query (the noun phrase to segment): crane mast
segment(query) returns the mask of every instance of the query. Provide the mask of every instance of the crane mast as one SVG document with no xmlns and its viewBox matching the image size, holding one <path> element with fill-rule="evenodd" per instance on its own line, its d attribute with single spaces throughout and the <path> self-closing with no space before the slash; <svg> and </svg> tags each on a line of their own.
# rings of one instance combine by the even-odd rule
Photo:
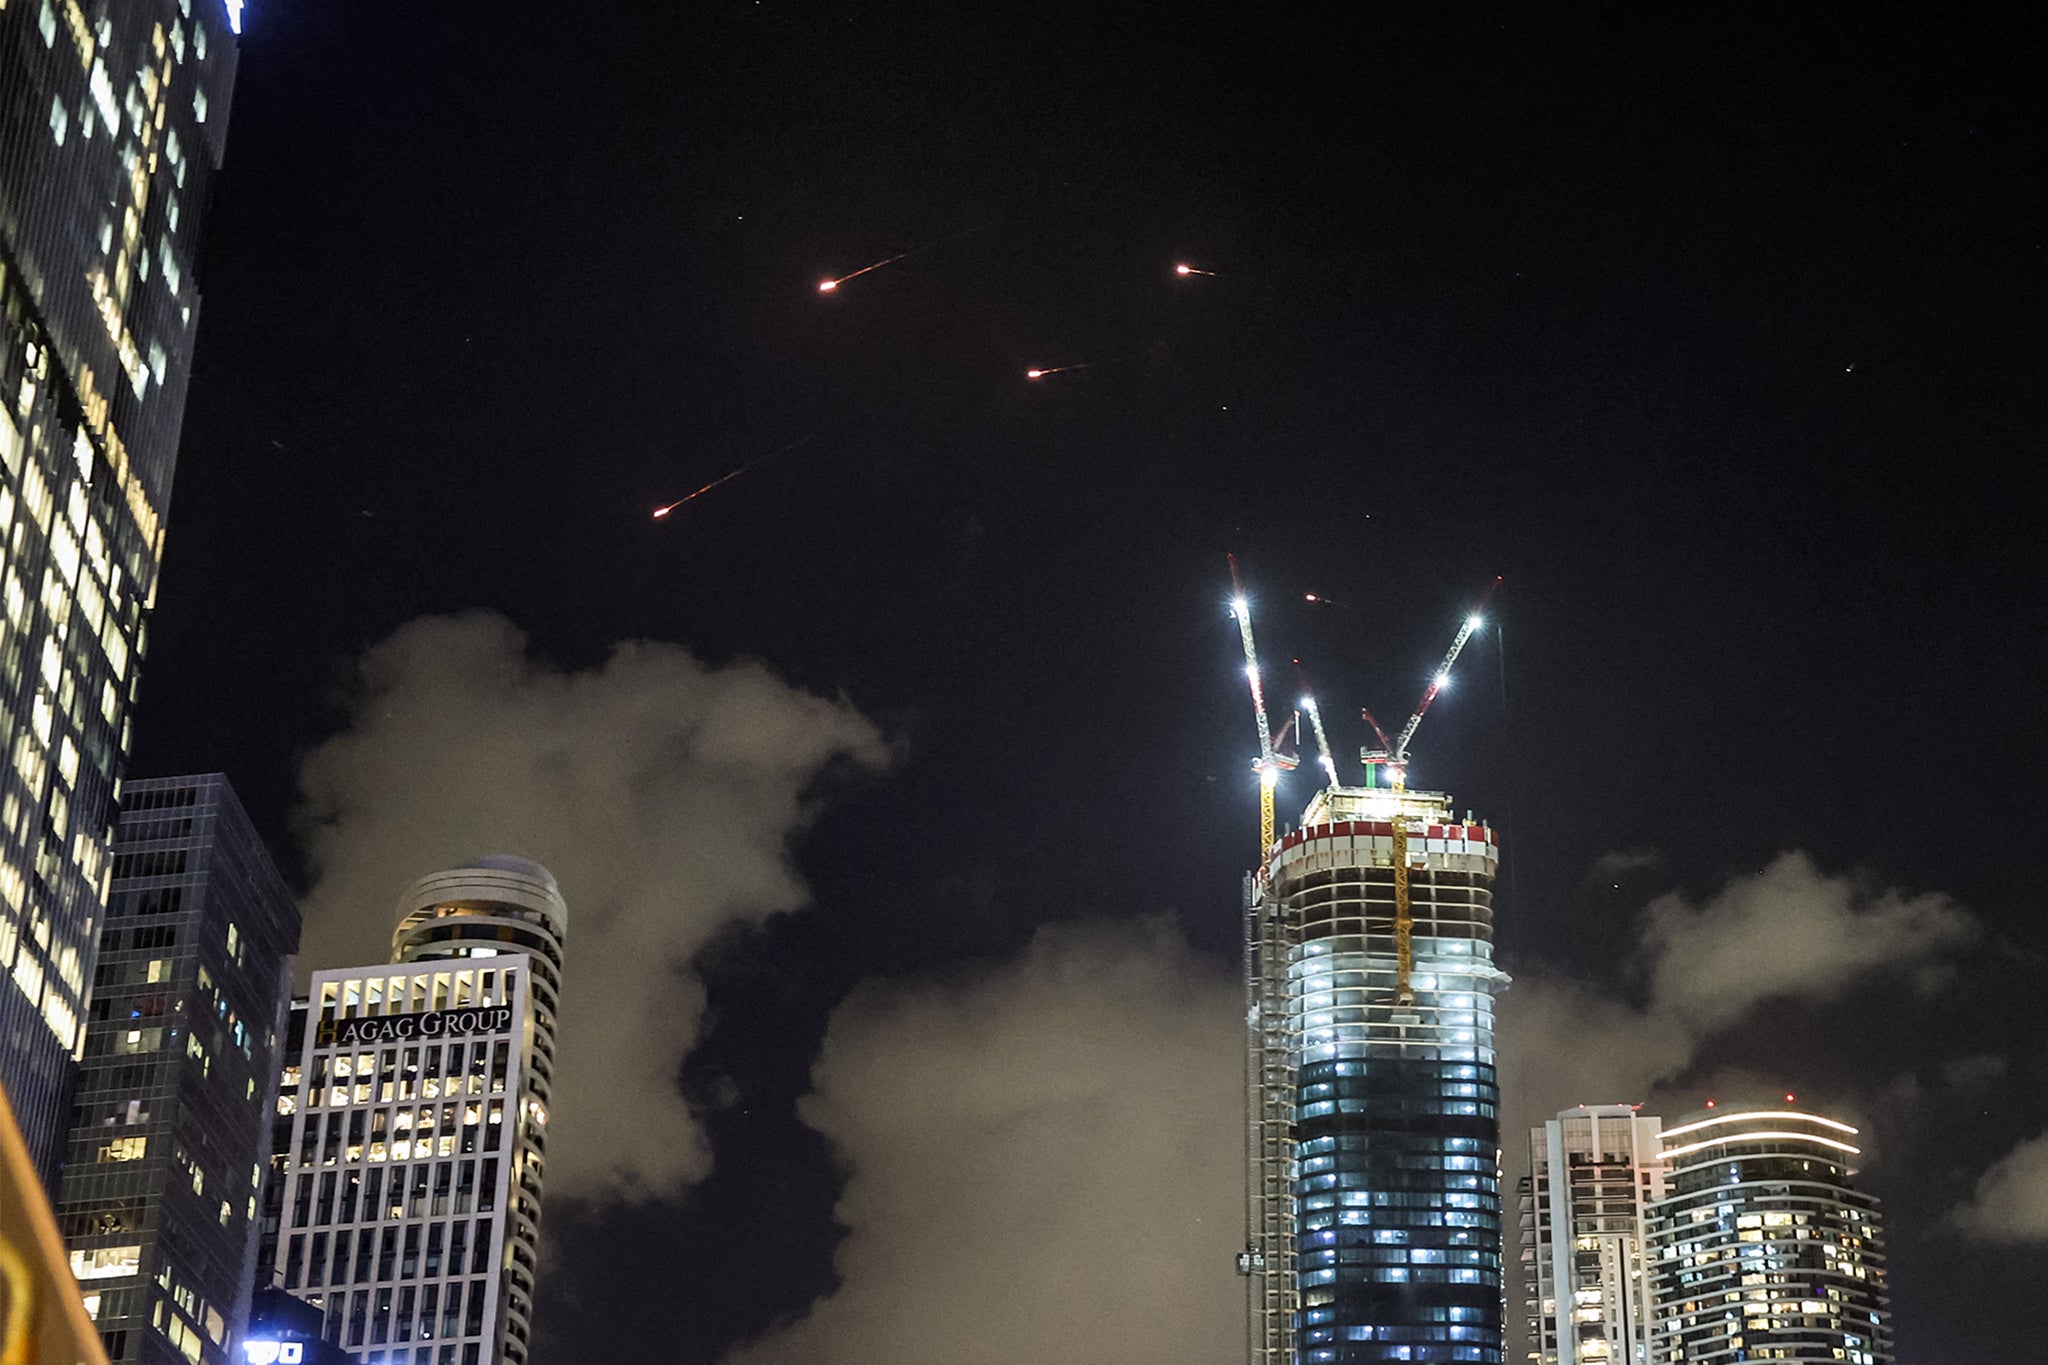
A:
<svg viewBox="0 0 2048 1365">
<path fill-rule="evenodd" d="M 1259 779 L 1261 825 L 1259 867 L 1264 868 L 1275 838 L 1275 792 L 1280 771 L 1296 766 L 1294 762 L 1276 753 L 1264 697 L 1248 602 L 1235 556 L 1230 554 L 1229 561 L 1234 592 L 1231 609 L 1238 622 L 1261 753 L 1254 765 Z"/>
<path fill-rule="evenodd" d="M 1422 697 L 1391 749 L 1391 761 L 1397 765 L 1403 760 L 1407 749 L 1424 716 L 1443 687 L 1449 680 L 1450 670 L 1473 632 L 1482 624 L 1484 611 L 1502 580 L 1498 575 L 1482 596 L 1479 604 L 1463 623 Z"/>
<path fill-rule="evenodd" d="M 1305 692 L 1301 700 L 1301 708 L 1308 716 L 1318 749 L 1318 761 L 1332 787 L 1338 785 L 1337 773 L 1332 753 L 1316 701 L 1313 695 Z"/>
<path fill-rule="evenodd" d="M 1400 799 L 1405 792 L 1405 754 L 1427 710 L 1449 680 L 1450 671 L 1472 634 L 1483 624 L 1483 613 L 1503 580 L 1497 575 L 1460 627 L 1452 643 L 1396 741 L 1391 745 L 1386 766 L 1397 801 L 1392 824 L 1392 851 L 1394 894 L 1394 932 L 1396 963 L 1396 1000 L 1401 1005 L 1412 1004 L 1413 927 L 1408 850 L 1409 832 Z M 1367 711 L 1365 717 L 1385 744 L 1385 736 Z"/>
<path fill-rule="evenodd" d="M 1413 922 L 1408 824 L 1404 809 L 1406 754 L 1423 718 L 1450 679 L 1450 672 L 1471 637 L 1483 625 L 1483 614 L 1503 579 L 1497 576 L 1486 588 L 1474 610 L 1464 620 L 1411 715 L 1392 743 L 1368 709 L 1361 712 L 1383 748 L 1368 753 L 1368 773 L 1377 765 L 1385 771 L 1396 800 L 1391 827 L 1397 1003 L 1413 1004 Z M 1230 554 L 1229 563 L 1234 593 L 1231 607 L 1238 624 L 1260 749 L 1253 767 L 1259 778 L 1261 819 L 1259 868 L 1263 874 L 1276 837 L 1275 792 L 1280 772 L 1296 768 L 1298 760 L 1277 751 L 1266 704 L 1249 607 L 1237 560 Z M 1305 712 L 1317 745 L 1319 761 L 1332 786 L 1338 785 L 1335 764 L 1317 703 L 1304 685 L 1299 711 L 1291 722 L 1300 745 L 1299 720 Z"/>
</svg>

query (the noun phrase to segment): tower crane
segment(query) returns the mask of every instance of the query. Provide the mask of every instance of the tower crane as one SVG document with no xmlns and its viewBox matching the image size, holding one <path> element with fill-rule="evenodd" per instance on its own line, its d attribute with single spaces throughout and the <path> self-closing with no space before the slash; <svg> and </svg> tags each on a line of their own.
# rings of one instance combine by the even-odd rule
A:
<svg viewBox="0 0 2048 1365">
<path fill-rule="evenodd" d="M 1260 785 L 1261 835 L 1259 866 L 1263 871 L 1275 838 L 1275 792 L 1280 773 L 1298 767 L 1298 760 L 1277 752 L 1266 709 L 1248 602 L 1235 556 L 1228 555 L 1233 587 L 1232 611 L 1238 623 L 1260 746 L 1260 755 L 1253 765 Z"/>
<path fill-rule="evenodd" d="M 1332 788 L 1339 784 L 1334 760 L 1317 703 L 1310 689 L 1300 659 L 1294 659 L 1297 678 L 1303 688 L 1298 710 L 1307 715 L 1318 748 L 1318 760 Z"/>
<path fill-rule="evenodd" d="M 1412 1005 L 1412 917 L 1407 824 L 1398 800 L 1405 791 L 1405 758 L 1407 749 L 1428 709 L 1449 680 L 1450 670 L 1473 633 L 1483 624 L 1485 610 L 1502 581 L 1498 575 L 1481 596 L 1479 604 L 1467 617 L 1396 741 L 1389 747 L 1384 733 L 1368 711 L 1363 714 L 1384 747 L 1378 754 L 1367 754 L 1369 768 L 1375 758 L 1384 764 L 1398 802 L 1391 825 L 1395 909 L 1394 930 L 1396 956 L 1396 997 L 1398 1005 Z"/>
</svg>

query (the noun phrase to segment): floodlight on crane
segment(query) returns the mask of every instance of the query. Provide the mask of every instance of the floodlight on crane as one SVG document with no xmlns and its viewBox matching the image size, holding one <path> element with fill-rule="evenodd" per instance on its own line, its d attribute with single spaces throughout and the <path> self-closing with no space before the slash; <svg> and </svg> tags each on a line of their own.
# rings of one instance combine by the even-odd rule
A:
<svg viewBox="0 0 2048 1365">
<path fill-rule="evenodd" d="M 1259 782 L 1261 811 L 1260 869 L 1264 868 L 1275 838 L 1275 792 L 1280 774 L 1297 766 L 1298 760 L 1277 752 L 1268 717 L 1251 621 L 1250 607 L 1236 559 L 1231 554 L 1228 558 L 1233 585 L 1232 612 L 1238 623 L 1261 752 L 1253 765 Z"/>
<path fill-rule="evenodd" d="M 1368 710 L 1363 713 L 1383 747 L 1363 754 L 1371 786 L 1376 768 L 1384 770 L 1398 803 L 1391 822 L 1395 911 L 1394 922 L 1397 1004 L 1412 1005 L 1412 915 L 1408 850 L 1409 829 L 1397 799 L 1405 793 L 1405 768 L 1407 751 L 1422 720 L 1438 695 L 1448 686 L 1452 668 L 1470 637 L 1484 625 L 1484 612 L 1502 581 L 1498 575 L 1483 593 L 1478 607 L 1465 618 L 1451 645 L 1398 738 L 1391 744 Z"/>
</svg>

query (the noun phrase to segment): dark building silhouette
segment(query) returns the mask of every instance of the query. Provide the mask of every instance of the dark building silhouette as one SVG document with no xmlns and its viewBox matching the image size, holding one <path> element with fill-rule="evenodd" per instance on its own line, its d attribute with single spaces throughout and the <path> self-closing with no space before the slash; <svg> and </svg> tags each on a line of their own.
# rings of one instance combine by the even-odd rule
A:
<svg viewBox="0 0 2048 1365">
<path fill-rule="evenodd" d="M 268 1170 L 284 1019 L 299 928 L 298 908 L 225 779 L 211 775 L 134 782 L 128 788 L 115 843 L 112 886 L 75 1096 L 75 1115 L 57 1208 L 76 1276 L 113 1365 L 227 1365 L 246 1315 L 255 1259 L 262 1177 Z"/>
</svg>

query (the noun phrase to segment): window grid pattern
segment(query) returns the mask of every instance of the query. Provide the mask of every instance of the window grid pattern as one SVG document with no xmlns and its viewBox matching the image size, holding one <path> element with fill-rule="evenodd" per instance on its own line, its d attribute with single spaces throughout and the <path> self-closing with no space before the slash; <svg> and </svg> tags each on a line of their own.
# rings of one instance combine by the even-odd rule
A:
<svg viewBox="0 0 2048 1365">
<path fill-rule="evenodd" d="M 147 608 L 154 594 L 199 299 L 195 274 L 203 205 L 220 158 L 236 50 L 223 13 L 169 0 L 90 6 L 71 0 L 20 0 L 0 7 L 0 1067 L 32 1154 L 53 1182 L 68 1120 L 69 1065 L 79 1046 L 107 890 L 109 825 L 118 796 Z"/>
<path fill-rule="evenodd" d="M 1839 1131 L 1778 1113 L 1739 1123 L 1672 1162 L 1669 1197 L 1651 1206 L 1650 1261 L 1657 1310 L 1652 1359 L 1670 1365 L 1720 1365 L 1759 1360 L 1857 1365 L 1893 1365 L 1883 1238 L 1876 1199 L 1855 1189 Z"/>
<path fill-rule="evenodd" d="M 114 1365 L 227 1365 L 231 1341 L 244 1320 L 253 1267 L 252 1240 L 269 1133 L 258 1117 L 272 1103 L 290 966 L 299 928 L 298 907 L 225 779 L 217 775 L 131 782 L 117 831 L 115 868 L 74 1101 L 74 1119 L 56 1213 L 88 1306 Z"/>
<path fill-rule="evenodd" d="M 528 1028 L 530 963 L 523 955 L 505 955 L 488 965 L 418 964 L 316 974 L 284 1161 L 286 1185 L 280 1205 L 275 1272 L 282 1287 L 323 1307 L 326 1337 L 364 1361 L 456 1365 L 498 1360 L 510 1255 L 507 1231 L 518 1196 L 523 1040 Z M 335 1026 L 354 1019 L 475 1010 L 509 1005 L 510 1027 L 450 1037 L 370 1044 L 338 1041 Z"/>
<path fill-rule="evenodd" d="M 1491 880 L 1496 855 L 1490 831 L 1448 823 L 1448 799 L 1436 794 L 1333 789 L 1312 806 L 1301 831 L 1280 843 L 1264 884 L 1253 892 L 1254 1068 L 1254 1226 L 1282 1217 L 1287 1234 L 1254 1246 L 1248 1269 L 1267 1281 L 1254 1289 L 1253 1355 L 1270 1363 L 1501 1362 L 1502 1235 L 1499 1160 L 1499 1101 L 1493 1041 L 1493 993 L 1506 981 L 1491 958 Z M 1391 818 L 1409 821 L 1413 967 L 1409 1003 L 1397 996 Z M 1258 1117 L 1283 1105 L 1288 1125 L 1277 1144 Z M 1284 1171 L 1285 1198 L 1276 1202 L 1267 1190 L 1276 1164 Z M 1275 1022 L 1286 1050 L 1277 1066 L 1270 1059 Z"/>
</svg>

